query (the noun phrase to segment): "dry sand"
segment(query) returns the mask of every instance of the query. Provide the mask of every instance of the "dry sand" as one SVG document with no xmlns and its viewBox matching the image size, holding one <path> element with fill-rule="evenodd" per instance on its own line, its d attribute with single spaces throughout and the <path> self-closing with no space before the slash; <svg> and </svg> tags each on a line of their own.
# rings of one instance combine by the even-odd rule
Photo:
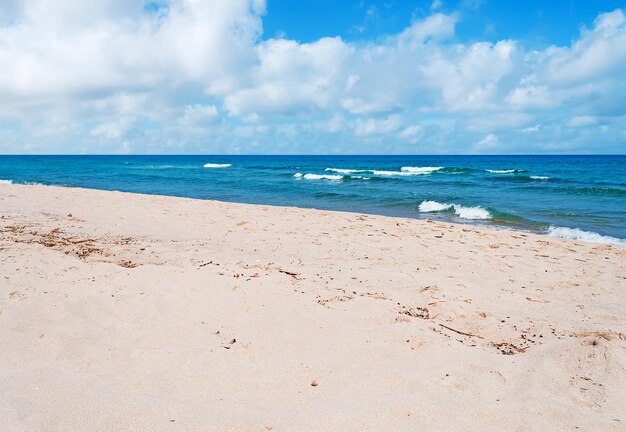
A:
<svg viewBox="0 0 626 432">
<path fill-rule="evenodd" d="M 525 233 L 423 221 L 346 213 L 249 205 L 44 186 L 0 185 L 0 431 L 17 431 L 414 430 L 626 430 L 626 248 L 581 243 Z"/>
</svg>

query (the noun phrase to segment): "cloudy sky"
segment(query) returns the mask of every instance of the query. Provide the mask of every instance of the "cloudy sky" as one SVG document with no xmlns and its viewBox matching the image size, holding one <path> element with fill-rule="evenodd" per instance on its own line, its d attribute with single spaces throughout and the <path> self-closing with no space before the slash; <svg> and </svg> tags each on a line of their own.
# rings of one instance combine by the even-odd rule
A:
<svg viewBox="0 0 626 432">
<path fill-rule="evenodd" d="M 237 153 L 268 154 L 591 153 L 626 153 L 626 1 L 561 0 L 512 2 L 501 0 L 300 0 L 92 0 L 0 0 L 0 153 Z"/>
</svg>

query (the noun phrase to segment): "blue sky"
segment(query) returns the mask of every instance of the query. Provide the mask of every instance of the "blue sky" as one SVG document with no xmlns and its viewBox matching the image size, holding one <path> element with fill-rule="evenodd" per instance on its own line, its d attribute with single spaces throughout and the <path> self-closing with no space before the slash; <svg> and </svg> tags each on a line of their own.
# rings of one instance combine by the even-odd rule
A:
<svg viewBox="0 0 626 432">
<path fill-rule="evenodd" d="M 581 25 L 591 25 L 599 13 L 624 7 L 624 2 L 612 0 L 575 1 L 569 0 L 525 0 L 521 1 L 453 0 L 442 1 L 438 11 L 449 13 L 458 12 L 464 17 L 457 27 L 457 39 L 461 41 L 476 41 L 489 40 L 494 42 L 510 38 L 520 40 L 535 48 L 551 44 L 566 45 L 578 36 Z M 385 34 L 399 33 L 414 20 L 424 18 L 432 13 L 432 1 L 383 0 L 373 1 L 349 0 L 275 0 L 269 2 L 264 20 L 264 38 L 283 36 L 303 42 L 310 42 L 325 36 L 338 36 L 349 41 L 372 40 Z"/>
<path fill-rule="evenodd" d="M 0 153 L 166 153 L 339 154 L 626 153 L 626 22 L 624 1 L 528 0 L 524 1 L 464 0 L 404 1 L 394 0 L 157 0 L 103 0 L 83 3 L 70 0 L 0 0 Z"/>
</svg>

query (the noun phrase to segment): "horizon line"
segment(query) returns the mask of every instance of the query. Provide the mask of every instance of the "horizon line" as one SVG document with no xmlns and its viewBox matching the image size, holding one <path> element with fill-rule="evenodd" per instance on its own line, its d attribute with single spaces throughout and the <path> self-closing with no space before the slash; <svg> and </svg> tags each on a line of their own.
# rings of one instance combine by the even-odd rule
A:
<svg viewBox="0 0 626 432">
<path fill-rule="evenodd" d="M 229 154 L 225 153 L 221 154 L 183 153 L 138 153 L 120 154 L 112 153 L 108 154 L 104 153 L 83 154 L 73 153 L 42 153 L 22 154 L 18 153 L 0 154 L 0 157 L 22 157 L 45 156 L 77 156 L 81 157 L 98 156 L 118 157 L 141 156 L 191 156 L 214 157 L 252 157 L 256 156 L 271 157 L 347 157 L 356 156 L 401 157 L 447 157 L 451 156 L 460 157 L 510 156 L 528 157 L 529 156 L 626 156 L 626 153 L 532 153 L 511 153 L 469 154 L 379 154 L 277 154 Z"/>
</svg>

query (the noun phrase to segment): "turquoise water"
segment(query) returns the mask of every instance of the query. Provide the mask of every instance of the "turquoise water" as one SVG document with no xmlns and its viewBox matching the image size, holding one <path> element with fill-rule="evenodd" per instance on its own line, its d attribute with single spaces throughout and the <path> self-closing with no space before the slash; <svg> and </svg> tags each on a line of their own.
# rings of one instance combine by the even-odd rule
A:
<svg viewBox="0 0 626 432">
<path fill-rule="evenodd" d="M 70 186 L 250 203 L 294 206 L 430 219 L 512 228 L 592 241 L 626 244 L 626 156 L 0 156 L 0 182 L 29 183 Z"/>
</svg>

